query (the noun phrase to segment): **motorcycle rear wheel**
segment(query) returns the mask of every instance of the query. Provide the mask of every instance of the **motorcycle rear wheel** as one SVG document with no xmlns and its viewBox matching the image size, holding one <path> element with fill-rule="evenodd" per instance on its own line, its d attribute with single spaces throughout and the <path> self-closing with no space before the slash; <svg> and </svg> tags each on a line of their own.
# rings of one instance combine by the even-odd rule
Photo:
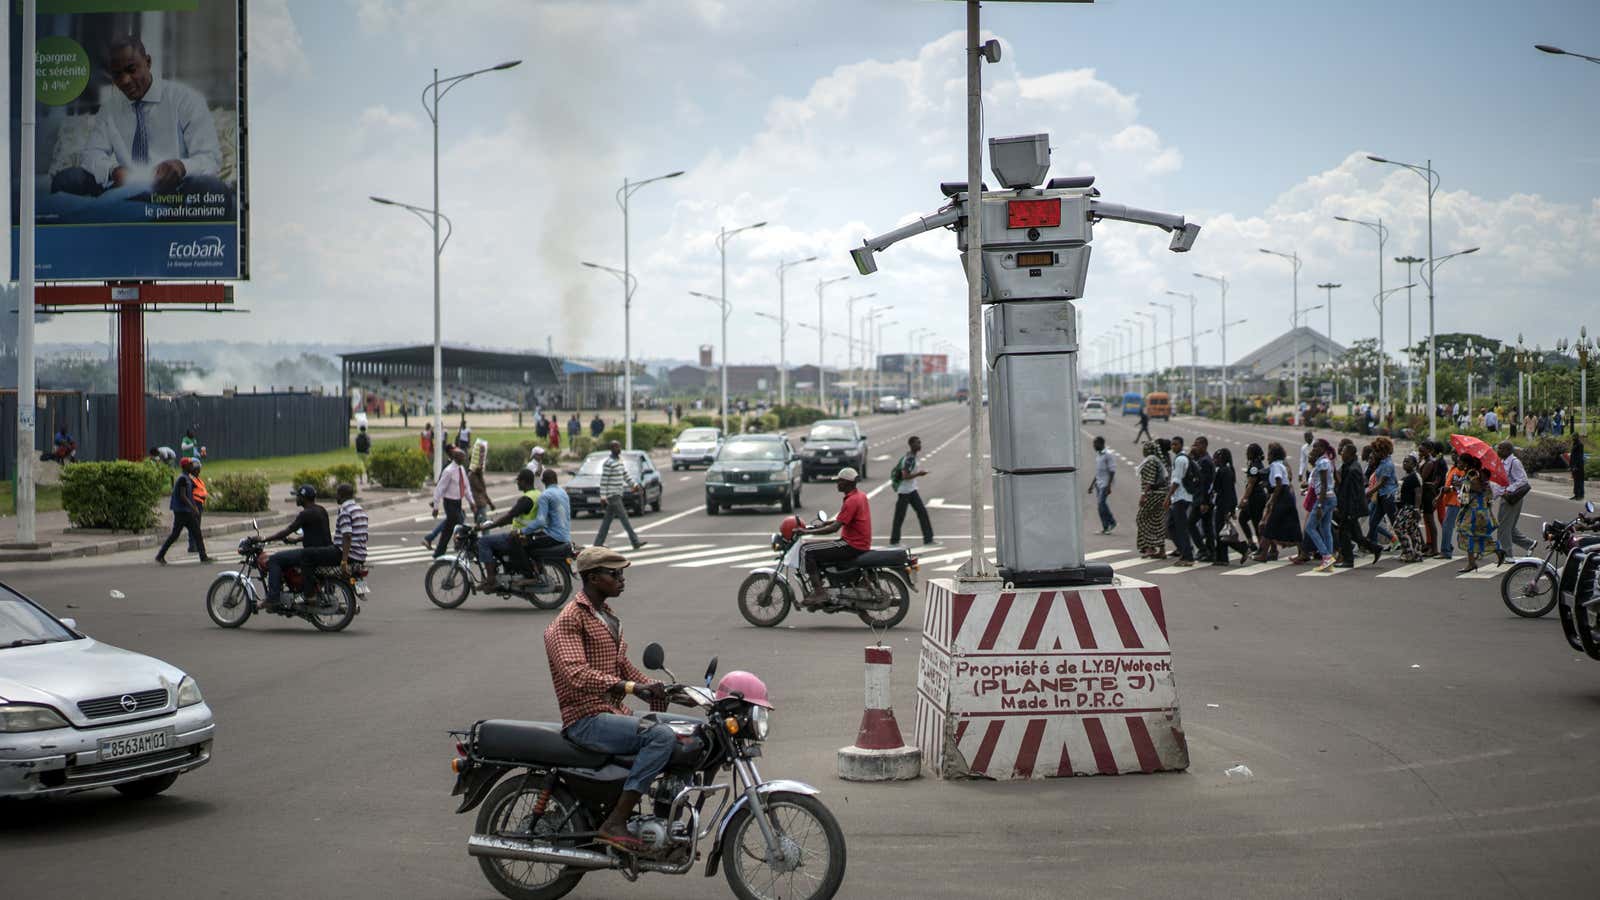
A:
<svg viewBox="0 0 1600 900">
<path fill-rule="evenodd" d="M 243 582 L 232 575 L 222 575 L 214 579 L 207 593 L 206 600 L 206 607 L 208 614 L 215 624 L 223 628 L 237 628 L 250 618 L 253 608 Z"/>
<path fill-rule="evenodd" d="M 443 609 L 454 609 L 463 604 L 471 592 L 471 576 L 465 568 L 457 565 L 455 558 L 441 557 L 431 564 L 425 575 L 425 591 L 431 602 Z"/>
<path fill-rule="evenodd" d="M 1581 648 L 1591 659 L 1600 660 L 1600 603 L 1590 606 L 1585 606 L 1600 598 L 1600 572 L 1581 578 L 1574 596 L 1573 608 L 1574 628 Z"/>
<path fill-rule="evenodd" d="M 571 573 L 565 563 L 553 563 L 544 565 L 544 576 L 553 584 L 553 588 L 543 591 L 529 590 L 525 596 L 532 605 L 539 609 L 552 610 L 561 608 L 571 595 L 573 583 Z"/>
<path fill-rule="evenodd" d="M 786 617 L 792 607 L 793 599 L 791 588 L 786 581 L 769 572 L 755 572 L 745 578 L 738 590 L 737 599 L 739 610 L 747 622 L 758 627 L 774 627 Z"/>
<path fill-rule="evenodd" d="M 910 608 L 910 588 L 906 581 L 896 572 L 889 570 L 877 570 L 868 573 L 868 577 L 877 578 L 880 588 L 888 591 L 892 598 L 889 606 L 880 610 L 860 610 L 857 615 L 863 623 L 874 629 L 887 629 L 895 627 L 906 617 Z"/>
<path fill-rule="evenodd" d="M 482 805 L 474 829 L 476 834 L 505 837 L 516 840 L 552 840 L 565 819 L 568 831 L 591 832 L 589 817 L 566 787 L 557 785 L 542 816 L 536 821 L 528 821 L 543 784 L 519 776 L 504 781 L 492 790 Z M 574 889 L 587 870 L 536 862 L 479 857 L 478 861 L 484 876 L 497 891 L 511 900 L 556 900 Z M 569 841 L 566 846 L 577 846 L 577 842 Z"/>
<path fill-rule="evenodd" d="M 798 857 L 798 865 L 789 872 L 775 871 L 766 860 L 765 840 L 749 806 L 740 809 L 728 822 L 722 844 L 722 854 L 726 878 L 733 893 L 742 900 L 828 900 L 836 895 L 843 881 L 846 865 L 846 848 L 843 833 L 835 818 L 823 803 L 811 796 L 786 792 L 773 792 L 761 799 L 785 849 Z"/>
<path fill-rule="evenodd" d="M 1514 564 L 1500 579 L 1500 589 L 1503 602 L 1509 610 L 1520 617 L 1537 618 L 1548 614 L 1556 605 L 1557 579 L 1550 575 L 1542 562 L 1525 561 Z"/>
<path fill-rule="evenodd" d="M 330 632 L 342 631 L 352 622 L 357 613 L 357 600 L 353 589 L 349 583 L 342 581 L 324 582 L 317 602 L 319 606 L 325 603 L 333 603 L 333 610 L 323 614 L 314 609 L 308 610 L 307 616 L 311 622 L 319 631 Z"/>
</svg>

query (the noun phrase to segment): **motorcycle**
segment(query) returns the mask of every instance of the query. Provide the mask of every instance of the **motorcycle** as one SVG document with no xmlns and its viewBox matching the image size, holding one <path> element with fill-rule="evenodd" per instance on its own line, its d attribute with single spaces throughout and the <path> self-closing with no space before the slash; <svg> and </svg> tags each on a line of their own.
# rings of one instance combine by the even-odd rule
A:
<svg viewBox="0 0 1600 900">
<path fill-rule="evenodd" d="M 632 760 L 594 752 L 566 741 L 560 724 L 486 719 L 452 735 L 456 742 L 454 796 L 462 796 L 457 814 L 481 807 L 467 848 L 492 886 L 512 900 L 554 900 L 570 892 L 587 873 L 614 870 L 632 882 L 642 873 L 687 874 L 702 856 L 700 846 L 709 837 L 704 875 L 712 878 L 722 864 L 731 890 L 743 900 L 769 897 L 826 900 L 836 895 L 845 875 L 846 849 L 842 830 L 814 787 L 791 780 L 764 780 L 754 765 L 770 729 L 769 707 L 730 688 L 731 672 L 715 693 L 710 687 L 718 661 L 712 658 L 703 685 L 679 684 L 664 664 L 664 650 L 653 642 L 643 653 L 645 668 L 666 673 L 668 701 L 700 711 L 700 716 L 648 713 L 643 720 L 667 724 L 678 736 L 672 759 L 640 803 L 650 813 L 633 815 L 627 828 L 646 848 L 637 854 L 598 842 L 596 829 L 617 802 Z M 715 797 L 718 805 L 706 816 L 707 802 Z M 728 782 L 717 781 L 725 769 L 733 772 Z"/>
<path fill-rule="evenodd" d="M 369 570 L 363 566 L 352 566 L 347 575 L 338 565 L 313 567 L 306 571 L 297 566 L 286 566 L 283 571 L 283 594 L 280 602 L 272 607 L 265 604 L 268 556 L 256 522 L 251 522 L 255 533 L 240 540 L 237 550 L 241 563 L 237 571 L 220 573 L 211 583 L 206 596 L 206 609 L 213 622 L 222 628 L 238 628 L 257 612 L 305 619 L 320 631 L 335 632 L 345 629 L 360 611 L 359 599 L 371 593 L 365 579 Z"/>
<path fill-rule="evenodd" d="M 1567 643 L 1575 650 L 1584 653 L 1593 659 L 1600 660 L 1600 542 L 1577 545 L 1568 556 L 1558 584 L 1557 595 L 1559 616 Z"/>
<path fill-rule="evenodd" d="M 854 612 L 869 628 L 890 629 L 905 619 L 910 607 L 910 597 L 919 561 L 903 548 L 867 551 L 847 563 L 827 564 L 820 568 L 827 600 L 815 606 L 802 601 L 799 605 L 802 610 L 827 613 Z M 779 625 L 795 604 L 791 575 L 800 588 L 802 598 L 810 595 L 812 586 L 800 558 L 803 521 L 799 516 L 787 517 L 770 541 L 778 562 L 773 567 L 757 569 L 743 580 L 737 592 L 739 611 L 748 622 L 761 628 Z M 827 513 L 818 511 L 817 521 L 828 522 Z"/>
<path fill-rule="evenodd" d="M 1500 580 L 1500 590 L 1503 602 L 1510 611 L 1521 617 L 1535 618 L 1544 616 L 1556 607 L 1560 571 L 1555 559 L 1564 558 L 1579 546 L 1600 538 L 1579 536 L 1582 530 L 1596 527 L 1584 514 L 1566 521 L 1556 520 L 1544 523 L 1541 536 L 1549 548 L 1544 559 L 1529 556 L 1515 558 Z M 1584 505 L 1584 513 L 1591 516 L 1594 511 L 1593 502 Z"/>
<path fill-rule="evenodd" d="M 517 569 L 509 559 L 503 562 L 497 584 L 489 591 L 501 597 L 519 597 L 540 609 L 557 610 L 572 596 L 573 582 L 571 563 L 577 549 L 569 544 L 527 551 L 530 569 Z M 456 526 L 452 538 L 455 555 L 441 556 L 431 564 L 425 575 L 424 584 L 427 597 L 437 606 L 448 610 L 461 606 L 471 594 L 485 592 L 480 586 L 487 576 L 478 554 L 479 533 L 474 527 L 463 524 Z"/>
</svg>

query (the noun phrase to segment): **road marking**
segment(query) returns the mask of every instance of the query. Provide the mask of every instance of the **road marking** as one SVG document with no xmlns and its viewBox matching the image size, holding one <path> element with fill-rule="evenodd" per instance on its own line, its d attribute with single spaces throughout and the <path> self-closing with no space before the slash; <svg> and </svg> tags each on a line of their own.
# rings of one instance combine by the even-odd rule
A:
<svg viewBox="0 0 1600 900">
<path fill-rule="evenodd" d="M 728 555 L 688 562 L 673 563 L 671 567 L 680 568 L 695 568 L 729 564 L 752 559 L 772 559 L 776 557 L 776 552 L 769 547 L 761 550 L 746 550 Z"/>
<path fill-rule="evenodd" d="M 642 550 L 619 550 L 627 555 L 630 563 L 636 563 L 643 559 L 678 554 L 691 551 L 714 547 L 710 544 L 699 543 L 675 546 L 650 546 Z"/>
<path fill-rule="evenodd" d="M 1109 549 L 1091 552 L 1084 555 L 1086 560 L 1095 560 L 1124 555 L 1134 551 L 1123 549 Z"/>
<path fill-rule="evenodd" d="M 1487 580 L 1501 577 L 1506 571 L 1505 567 L 1495 566 L 1497 567 L 1481 566 L 1475 571 L 1455 574 L 1457 579 Z"/>
<path fill-rule="evenodd" d="M 970 550 L 966 549 L 925 556 L 917 555 L 919 565 L 942 562 L 954 559 L 964 559 L 970 557 Z"/>
<path fill-rule="evenodd" d="M 1253 561 L 1250 565 L 1237 569 L 1231 569 L 1220 574 L 1227 576 L 1252 576 L 1291 565 L 1287 560 L 1276 560 L 1278 561 L 1260 562 Z"/>
<path fill-rule="evenodd" d="M 1160 568 L 1147 570 L 1144 574 L 1191 574 L 1200 568 L 1201 564 L 1195 563 L 1188 566 L 1171 565 Z"/>
<path fill-rule="evenodd" d="M 642 526 L 635 526 L 635 532 L 642 532 L 674 521 L 698 512 L 703 512 L 703 507 L 692 507 L 684 511 L 650 523 Z"/>
<path fill-rule="evenodd" d="M 886 461 L 892 458 L 889 454 L 882 454 L 872 457 L 872 461 Z"/>
<path fill-rule="evenodd" d="M 677 479 L 681 482 L 688 481 L 694 476 L 688 475 L 683 475 Z"/>
<path fill-rule="evenodd" d="M 1159 560 L 1141 556 L 1137 558 L 1131 559 L 1116 560 L 1110 563 L 1114 571 L 1122 571 L 1160 561 Z"/>
<path fill-rule="evenodd" d="M 724 547 L 681 553 L 664 555 L 632 563 L 633 567 L 652 565 L 662 563 L 675 563 L 687 560 L 708 557 L 725 555 L 738 552 L 749 552 L 763 545 L 750 544 L 733 547 Z"/>
<path fill-rule="evenodd" d="M 1378 578 L 1407 578 L 1438 567 L 1455 562 L 1451 559 L 1438 557 L 1404 565 L 1399 568 L 1377 574 Z"/>
<path fill-rule="evenodd" d="M 945 509 L 970 510 L 972 506 L 968 505 L 952 504 L 946 503 L 944 499 L 935 497 L 926 504 L 928 509 Z"/>
<path fill-rule="evenodd" d="M 1334 568 L 1324 571 L 1311 571 L 1298 573 L 1298 577 L 1329 577 L 1355 571 L 1354 567 L 1346 568 Z"/>
</svg>

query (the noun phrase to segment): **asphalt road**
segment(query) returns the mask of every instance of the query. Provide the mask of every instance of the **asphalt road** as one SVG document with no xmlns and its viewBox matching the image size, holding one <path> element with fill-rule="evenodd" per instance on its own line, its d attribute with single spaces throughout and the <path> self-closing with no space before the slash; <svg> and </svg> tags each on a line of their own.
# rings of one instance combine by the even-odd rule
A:
<svg viewBox="0 0 1600 900">
<path fill-rule="evenodd" d="M 678 674 L 699 672 L 710 655 L 764 677 L 778 706 L 762 773 L 816 784 L 844 827 L 851 857 L 842 897 L 1593 897 L 1600 794 L 1586 779 L 1599 763 L 1600 666 L 1568 650 L 1555 619 L 1517 620 L 1502 608 L 1495 579 L 1458 578 L 1452 566 L 1407 571 L 1396 561 L 1320 577 L 1286 566 L 1153 572 L 1166 566 L 1133 564 L 1133 470 L 1124 463 L 1112 503 L 1123 527 L 1101 538 L 1089 498 L 1083 504 L 1089 552 L 1163 588 L 1191 765 L 1188 773 L 1000 783 L 846 784 L 835 777 L 835 751 L 855 737 L 861 703 L 861 649 L 872 637 L 857 620 L 796 612 L 777 630 L 751 629 L 736 612 L 732 593 L 782 515 L 773 509 L 705 516 L 698 473 L 667 472 L 664 510 L 638 521 L 651 545 L 638 554 L 619 608 L 633 649 L 660 640 Z M 495 896 L 464 849 L 471 816 L 452 816 L 449 729 L 486 717 L 550 718 L 556 714 L 540 634 L 553 614 L 478 596 L 454 611 L 435 609 L 422 594 L 424 508 L 397 507 L 375 513 L 373 596 L 349 632 L 330 635 L 278 619 L 224 632 L 205 617 L 202 595 L 212 572 L 190 562 L 159 570 L 141 555 L 11 567 L 4 578 L 103 641 L 169 659 L 197 677 L 220 722 L 213 762 L 153 801 L 129 802 L 110 791 L 0 808 L 0 896 L 485 898 Z M 884 478 L 909 433 L 922 435 L 929 474 L 923 485 L 942 547 L 924 553 L 923 576 L 946 577 L 966 550 L 966 409 L 949 405 L 871 420 L 875 532 L 886 541 L 892 502 Z M 574 897 L 729 897 L 723 878 L 645 876 L 637 885 L 605 873 L 587 876 Z M 904 730 L 913 708 L 921 600 L 888 641 L 898 653 L 893 689 Z M 1234 447 L 1291 430 L 1206 423 L 1200 429 Z M 1534 516 L 1569 512 L 1556 485 L 1538 485 L 1526 508 Z M 1136 462 L 1129 419 L 1088 428 Z M 838 508 L 828 484 L 807 484 L 805 508 Z M 1198 426 L 1180 418 L 1155 430 L 1192 437 Z M 575 525 L 578 540 L 592 539 L 595 519 Z M 1238 763 L 1255 772 L 1243 780 L 1222 773 Z"/>
</svg>

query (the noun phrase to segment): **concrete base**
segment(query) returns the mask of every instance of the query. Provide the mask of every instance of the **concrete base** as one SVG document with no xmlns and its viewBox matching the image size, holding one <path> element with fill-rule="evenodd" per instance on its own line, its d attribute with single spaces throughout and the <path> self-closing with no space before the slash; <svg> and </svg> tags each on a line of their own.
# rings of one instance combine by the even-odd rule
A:
<svg viewBox="0 0 1600 900">
<path fill-rule="evenodd" d="M 849 781 L 872 782 L 910 780 L 918 778 L 921 772 L 921 750 L 915 747 L 904 747 L 889 749 L 873 750 L 850 746 L 838 750 L 838 772 L 841 779 Z"/>
</svg>

